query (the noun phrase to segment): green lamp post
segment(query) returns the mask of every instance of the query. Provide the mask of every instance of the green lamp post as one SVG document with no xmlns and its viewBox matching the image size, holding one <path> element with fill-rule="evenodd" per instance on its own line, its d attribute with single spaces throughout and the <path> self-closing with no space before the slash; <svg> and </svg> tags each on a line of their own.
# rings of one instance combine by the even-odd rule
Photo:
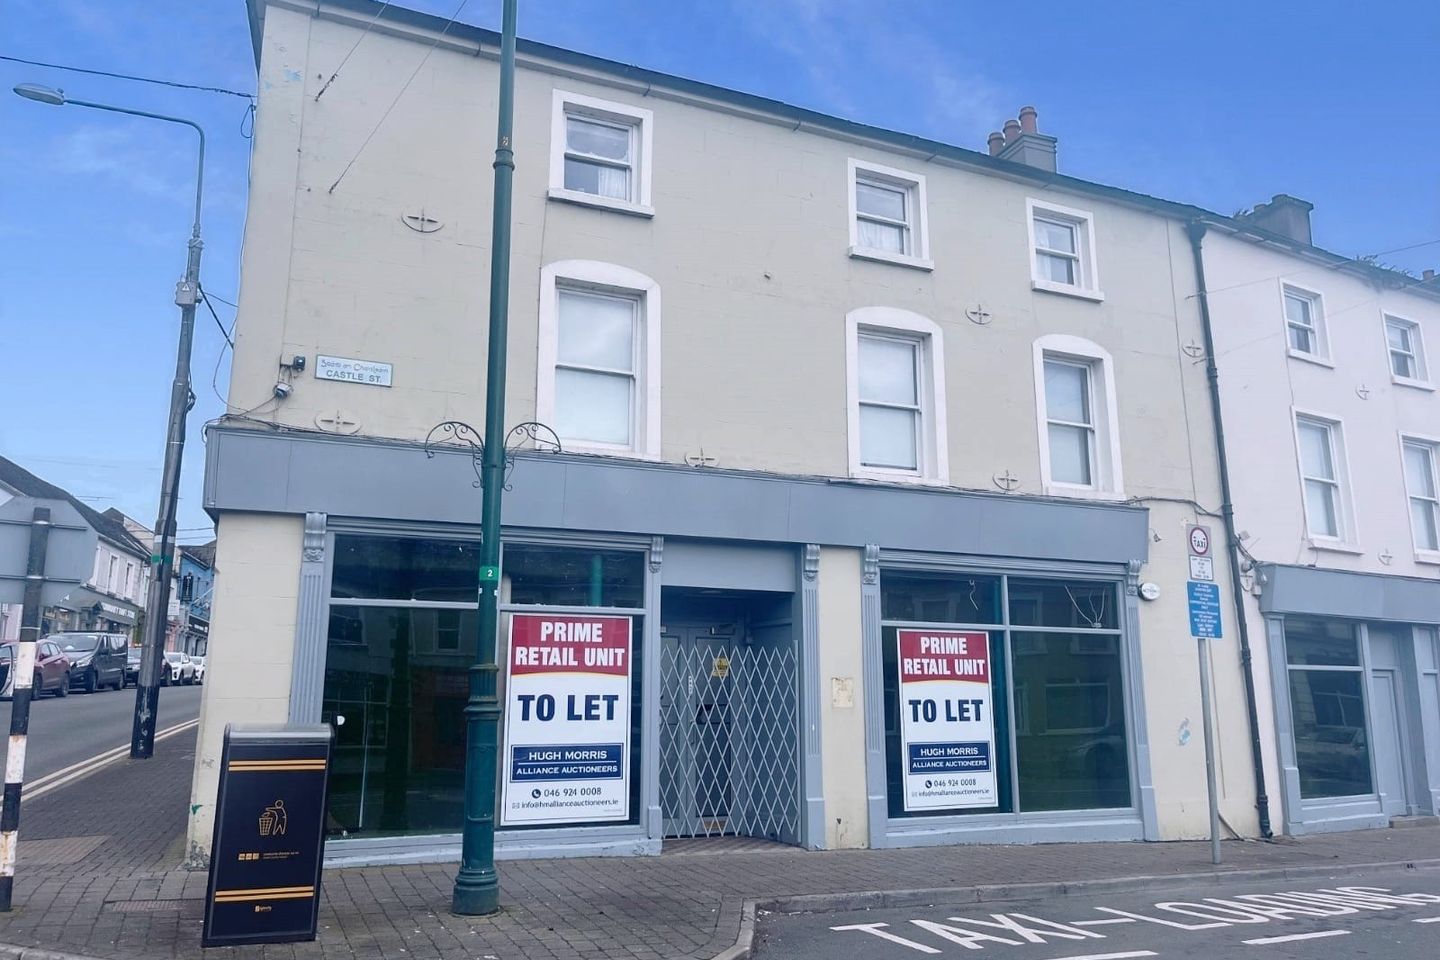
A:
<svg viewBox="0 0 1440 960">
<path fill-rule="evenodd" d="M 482 475 L 482 530 L 477 657 L 469 672 L 469 698 L 466 706 L 467 740 L 461 865 L 453 888 L 452 913 L 465 916 L 489 915 L 499 910 L 499 887 L 494 862 L 497 754 L 501 710 L 497 683 L 498 603 L 502 495 L 505 481 L 505 392 L 513 166 L 512 142 L 517 0 L 503 0 L 497 143 L 495 153 L 490 307 L 489 311 L 485 430 Z"/>
</svg>

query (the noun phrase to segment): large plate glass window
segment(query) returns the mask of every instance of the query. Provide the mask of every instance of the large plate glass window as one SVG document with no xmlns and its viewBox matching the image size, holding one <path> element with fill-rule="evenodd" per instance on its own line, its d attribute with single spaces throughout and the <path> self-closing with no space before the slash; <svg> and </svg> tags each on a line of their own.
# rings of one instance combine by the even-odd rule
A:
<svg viewBox="0 0 1440 960">
<path fill-rule="evenodd" d="M 1356 628 L 1353 624 L 1287 616 L 1284 626 L 1287 667 L 1296 756 L 1302 799 L 1365 795 L 1373 792 L 1364 696 L 1364 676 Z"/>
<path fill-rule="evenodd" d="M 881 577 L 882 635 L 889 814 L 895 817 L 1133 808 L 1130 761 L 1131 737 L 1117 581 L 931 572 L 885 568 Z M 908 812 L 904 810 L 897 630 L 928 626 L 949 630 L 984 631 L 989 641 L 999 803 L 987 808 Z"/>
<path fill-rule="evenodd" d="M 328 837 L 458 832 L 463 824 L 463 782 L 468 669 L 476 655 L 479 550 L 474 541 L 412 537 L 336 534 L 334 545 L 322 719 L 334 725 L 336 738 L 330 779 Z"/>
</svg>

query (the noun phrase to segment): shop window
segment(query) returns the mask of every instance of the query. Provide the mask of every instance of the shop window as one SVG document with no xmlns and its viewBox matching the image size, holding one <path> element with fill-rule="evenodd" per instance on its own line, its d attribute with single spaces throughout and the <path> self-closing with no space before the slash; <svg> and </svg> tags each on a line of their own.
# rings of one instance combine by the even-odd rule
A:
<svg viewBox="0 0 1440 960">
<path fill-rule="evenodd" d="M 1001 622 L 1001 579 L 993 576 L 978 576 L 934 575 L 911 573 L 887 573 L 882 598 L 882 617 L 886 620 L 951 624 L 997 624 Z"/>
<path fill-rule="evenodd" d="M 644 606 L 644 560 L 641 552 L 522 544 L 505 544 L 502 571 L 509 584 L 509 603 L 529 605 L 638 608 Z"/>
<path fill-rule="evenodd" d="M 479 542 L 392 536 L 341 535 L 336 537 L 332 578 L 332 597 L 413 601 L 476 602 L 478 597 Z"/>
<path fill-rule="evenodd" d="M 1122 665 L 1118 653 L 1077 654 L 1074 650 L 1090 638 L 1066 633 L 1016 634 L 1016 648 L 1025 647 L 1030 653 L 1016 656 L 1013 668 L 1017 698 L 1025 694 L 1027 725 L 1023 732 L 1017 729 L 1017 768 L 1021 806 L 1026 811 L 1117 808 L 1131 805 Z"/>
<path fill-rule="evenodd" d="M 463 710 L 468 697 L 467 670 L 474 659 L 478 617 L 474 607 L 462 610 L 335 604 L 331 610 L 322 717 L 334 727 L 336 736 L 329 791 L 329 835 L 333 837 L 458 832 L 463 824 L 465 737 Z M 455 648 L 447 651 L 441 641 L 443 620 L 454 622 Z"/>
<path fill-rule="evenodd" d="M 1128 808 L 1133 805 L 1123 637 L 1120 628 L 1118 584 L 1112 581 L 885 570 L 881 582 L 882 642 L 889 812 L 892 817 Z M 925 622 L 968 631 L 987 624 L 998 787 L 998 804 L 987 808 L 905 811 L 898 631 Z M 1002 612 L 1008 613 L 1009 627 L 1002 625 Z"/>
<path fill-rule="evenodd" d="M 1356 630 L 1352 624 L 1288 617 L 1284 627 L 1287 665 L 1296 756 L 1302 799 L 1365 795 L 1373 792 L 1364 700 L 1364 676 Z"/>
</svg>

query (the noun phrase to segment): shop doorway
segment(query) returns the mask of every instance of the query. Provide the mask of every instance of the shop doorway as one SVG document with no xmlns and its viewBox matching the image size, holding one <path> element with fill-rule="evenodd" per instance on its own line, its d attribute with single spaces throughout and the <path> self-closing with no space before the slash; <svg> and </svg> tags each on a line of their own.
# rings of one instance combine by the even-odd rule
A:
<svg viewBox="0 0 1440 960">
<path fill-rule="evenodd" d="M 1412 766 L 1409 705 L 1406 691 L 1411 687 L 1407 658 L 1403 655 L 1411 628 L 1370 623 L 1368 630 L 1371 669 L 1369 683 L 1371 729 L 1378 791 L 1382 804 L 1382 812 L 1391 817 L 1414 814 L 1419 811 L 1418 781 Z"/>
<path fill-rule="evenodd" d="M 793 594 L 666 588 L 662 594 L 660 729 L 660 797 L 666 838 L 740 836 L 793 844 L 799 843 L 800 797 L 798 664 Z"/>
</svg>

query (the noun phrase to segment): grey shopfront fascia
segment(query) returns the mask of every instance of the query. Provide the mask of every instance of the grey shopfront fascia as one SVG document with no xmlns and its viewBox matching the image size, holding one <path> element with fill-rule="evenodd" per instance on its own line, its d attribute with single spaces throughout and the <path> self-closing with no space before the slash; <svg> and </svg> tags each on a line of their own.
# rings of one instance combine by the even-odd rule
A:
<svg viewBox="0 0 1440 960">
<path fill-rule="evenodd" d="M 1410 718 L 1401 717 L 1409 749 L 1401 758 L 1417 782 L 1415 793 L 1420 813 L 1440 814 L 1440 667 L 1437 635 L 1440 631 L 1440 581 L 1263 563 L 1257 569 L 1263 585 L 1258 606 L 1264 618 L 1275 700 L 1276 737 L 1280 760 L 1286 834 L 1298 835 L 1389 826 L 1377 749 L 1369 749 L 1372 792 L 1352 797 L 1303 798 L 1292 709 L 1285 631 L 1286 618 L 1302 617 L 1347 622 L 1357 629 L 1360 672 L 1364 678 L 1365 723 L 1373 743 L 1377 720 L 1369 681 L 1377 665 L 1371 649 L 1371 624 L 1411 627 L 1412 650 L 1399 651 L 1402 661 L 1415 669 L 1406 675 L 1411 682 Z"/>
<path fill-rule="evenodd" d="M 1109 577 L 1125 586 L 1124 634 L 1136 807 L 1116 814 L 1053 814 L 989 826 L 989 836 L 1016 840 L 1146 838 L 1158 836 L 1141 704 L 1135 583 L 1148 548 L 1148 512 L 1141 507 L 692 467 L 616 458 L 526 453 L 517 455 L 504 513 L 506 542 L 519 539 L 646 550 L 644 700 L 656 704 L 658 673 L 648 661 L 658 653 L 662 585 L 795 592 L 799 665 L 801 844 L 818 848 L 824 841 L 819 722 L 818 558 L 821 545 L 863 549 L 862 617 L 866 690 L 879 691 L 879 564 L 985 565 L 986 570 Z M 335 529 L 456 537 L 476 534 L 480 503 L 468 450 L 442 449 L 430 460 L 418 444 L 299 432 L 281 433 L 222 425 L 211 428 L 207 447 L 205 506 L 214 515 L 243 512 L 302 515 L 305 524 L 291 697 L 291 720 L 317 722 L 323 690 L 329 592 L 329 545 Z M 662 831 L 654 759 L 644 759 L 640 824 L 501 833 L 496 846 L 506 856 L 658 852 Z M 872 846 L 957 842 L 968 831 L 947 823 L 891 824 L 874 809 L 876 736 L 884 761 L 881 709 L 867 695 L 866 716 Z M 458 854 L 459 835 L 332 840 L 327 857 L 338 863 L 441 859 Z M 647 706 L 643 742 L 658 742 L 658 716 Z"/>
</svg>

